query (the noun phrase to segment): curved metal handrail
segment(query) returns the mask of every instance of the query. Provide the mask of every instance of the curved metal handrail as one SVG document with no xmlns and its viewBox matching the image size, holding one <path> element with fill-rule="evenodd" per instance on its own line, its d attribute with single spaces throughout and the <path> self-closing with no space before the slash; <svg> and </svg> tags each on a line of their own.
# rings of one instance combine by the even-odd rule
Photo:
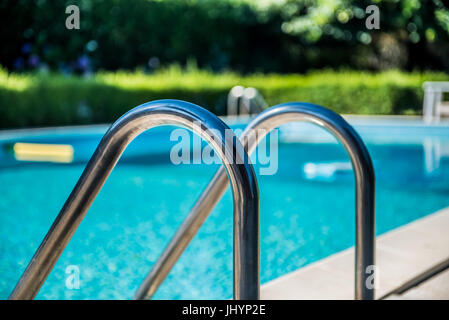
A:
<svg viewBox="0 0 449 320">
<path fill-rule="evenodd" d="M 254 114 L 258 114 L 262 112 L 267 109 L 268 105 L 263 97 L 260 92 L 256 89 L 252 87 L 249 87 L 244 89 L 243 95 L 240 102 L 241 109 L 241 114 L 245 114 L 245 113 L 250 115 Z"/>
<path fill-rule="evenodd" d="M 229 91 L 227 99 L 227 116 L 234 116 L 258 114 L 265 110 L 268 106 L 265 100 L 261 94 L 258 90 L 252 87 L 247 88 L 237 85 L 239 86 L 235 86 Z"/>
<path fill-rule="evenodd" d="M 259 299 L 259 195 L 255 172 L 243 147 L 234 134 L 224 134 L 230 128 L 210 112 L 194 104 L 175 100 L 160 100 L 141 105 L 131 110 L 115 122 L 105 134 L 69 197 L 9 298 L 14 299 L 33 299 L 37 293 L 81 222 L 93 201 L 128 144 L 143 131 L 161 125 L 176 125 L 184 127 L 202 136 L 215 150 L 222 160 L 231 181 L 234 203 L 234 299 Z"/>
<path fill-rule="evenodd" d="M 242 86 L 234 86 L 229 92 L 227 98 L 227 115 L 239 115 L 239 110 L 240 100 L 242 99 L 244 92 L 245 88 Z"/>
<path fill-rule="evenodd" d="M 278 126 L 289 122 L 304 121 L 313 123 L 330 131 L 343 145 L 350 156 L 355 173 L 356 185 L 356 244 L 355 267 L 355 299 L 374 299 L 374 289 L 367 288 L 366 283 L 368 279 L 367 267 L 374 264 L 375 238 L 375 179 L 374 170 L 370 156 L 362 140 L 356 132 L 341 116 L 330 110 L 317 105 L 306 103 L 287 103 L 275 106 L 262 113 L 250 122 L 241 136 L 241 140 L 250 155 L 265 134 Z M 135 299 L 146 299 L 151 298 L 203 223 L 223 195 L 228 185 L 225 176 L 223 167 L 221 166 L 199 198 L 187 217 L 161 255 L 135 295 Z M 257 134 L 255 139 L 247 139 L 251 131 L 265 129 L 263 135 Z"/>
</svg>

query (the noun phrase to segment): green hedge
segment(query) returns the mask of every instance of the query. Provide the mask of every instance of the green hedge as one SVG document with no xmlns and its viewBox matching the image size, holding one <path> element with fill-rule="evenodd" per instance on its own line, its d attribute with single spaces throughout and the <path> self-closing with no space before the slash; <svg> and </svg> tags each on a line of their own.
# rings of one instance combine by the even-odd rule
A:
<svg viewBox="0 0 449 320">
<path fill-rule="evenodd" d="M 233 73 L 224 73 L 216 74 L 191 67 L 184 70 L 175 66 L 151 75 L 139 72 L 129 73 L 122 72 L 110 73 L 99 73 L 89 77 L 66 76 L 58 74 L 16 74 L 0 69 L 0 128 L 86 124 L 111 122 L 133 107 L 145 102 L 158 99 L 180 99 L 196 103 L 221 116 L 225 113 L 226 95 L 233 85 L 253 86 L 259 89 L 270 105 L 291 101 L 303 101 L 316 103 L 330 108 L 339 113 L 366 114 L 420 114 L 422 109 L 422 83 L 427 80 L 449 80 L 449 75 L 442 73 L 406 73 L 394 71 L 373 74 L 353 71 L 322 71 L 299 75 L 258 74 L 243 76 Z"/>
</svg>

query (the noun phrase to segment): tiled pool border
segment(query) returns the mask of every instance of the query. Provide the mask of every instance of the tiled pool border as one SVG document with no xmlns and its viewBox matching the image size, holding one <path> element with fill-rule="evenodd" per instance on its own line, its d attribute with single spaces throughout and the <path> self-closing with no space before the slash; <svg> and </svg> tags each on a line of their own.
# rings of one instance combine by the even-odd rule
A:
<svg viewBox="0 0 449 320">
<path fill-rule="evenodd" d="M 449 258 L 449 207 L 448 207 L 377 237 L 376 246 L 376 262 L 379 272 L 379 280 L 375 298 L 382 298 L 393 292 L 404 284 L 433 268 Z M 266 283 L 261 288 L 261 299 L 354 299 L 354 249 L 353 247 Z"/>
</svg>

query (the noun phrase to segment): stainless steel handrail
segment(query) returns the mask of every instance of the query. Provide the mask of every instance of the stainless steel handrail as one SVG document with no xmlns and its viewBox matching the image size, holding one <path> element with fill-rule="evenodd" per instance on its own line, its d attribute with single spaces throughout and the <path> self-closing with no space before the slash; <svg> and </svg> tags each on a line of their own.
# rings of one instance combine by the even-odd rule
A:
<svg viewBox="0 0 449 320">
<path fill-rule="evenodd" d="M 246 115 L 259 114 L 268 107 L 268 105 L 263 97 L 258 90 L 252 87 L 245 88 L 242 86 L 235 86 L 228 92 L 227 103 L 227 115 L 231 116 L 234 115 Z"/>
<path fill-rule="evenodd" d="M 229 91 L 227 99 L 227 115 L 237 115 L 239 114 L 239 110 L 240 100 L 242 99 L 244 92 L 245 88 L 241 86 L 235 86 Z"/>
<path fill-rule="evenodd" d="M 256 176 L 247 154 L 236 136 L 225 132 L 229 127 L 209 111 L 190 103 L 174 100 L 160 100 L 141 105 L 131 110 L 115 122 L 106 133 L 86 167 L 79 180 L 37 251 L 11 294 L 9 299 L 30 299 L 34 298 L 76 230 L 96 196 L 127 146 L 133 139 L 145 130 L 161 125 L 177 125 L 189 129 L 203 137 L 214 149 L 222 160 L 228 174 L 232 188 L 234 204 L 234 299 L 259 299 L 259 196 Z"/>
<path fill-rule="evenodd" d="M 374 288 L 370 289 L 366 284 L 368 280 L 367 266 L 374 265 L 375 241 L 375 178 L 373 165 L 367 149 L 358 134 L 341 116 L 330 110 L 320 106 L 307 103 L 287 103 L 270 108 L 256 117 L 247 127 L 240 137 L 249 155 L 253 152 L 257 145 L 264 135 L 276 127 L 289 122 L 304 121 L 313 123 L 328 130 L 342 143 L 349 155 L 355 172 L 356 186 L 356 244 L 355 267 L 355 299 L 374 299 Z M 151 298 L 170 271 L 196 233 L 220 199 L 226 190 L 228 185 L 223 167 L 221 167 L 203 192 L 187 217 L 161 255 L 135 295 L 135 299 L 147 299 Z M 259 129 L 265 129 L 262 135 L 257 134 L 255 139 L 247 139 L 253 130 L 259 133 Z"/>
</svg>

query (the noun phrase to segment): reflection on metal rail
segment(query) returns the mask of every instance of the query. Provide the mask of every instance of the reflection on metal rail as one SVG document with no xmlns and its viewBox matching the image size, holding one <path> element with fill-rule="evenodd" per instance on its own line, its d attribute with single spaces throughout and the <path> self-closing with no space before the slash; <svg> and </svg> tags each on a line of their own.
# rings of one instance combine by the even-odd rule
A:
<svg viewBox="0 0 449 320">
<path fill-rule="evenodd" d="M 241 86 L 234 86 L 230 91 L 228 95 L 227 102 L 227 115 L 245 115 L 258 114 L 268 107 L 266 102 L 263 97 L 257 89 L 251 87 L 245 88 Z"/>
<path fill-rule="evenodd" d="M 145 130 L 161 125 L 178 125 L 191 130 L 200 135 L 213 147 L 224 163 L 232 187 L 234 203 L 234 299 L 259 299 L 259 193 L 255 174 L 246 152 L 236 137 L 225 133 L 227 126 L 213 114 L 196 105 L 181 101 L 171 100 L 161 100 L 144 104 L 133 109 L 116 121 L 104 136 L 67 201 L 11 294 L 9 299 L 32 299 L 36 295 L 84 217 L 87 211 L 126 147 L 133 139 Z"/>
<path fill-rule="evenodd" d="M 366 284 L 368 279 L 367 267 L 374 265 L 375 243 L 375 179 L 374 170 L 370 156 L 362 140 L 352 127 L 339 115 L 321 106 L 305 103 L 287 103 L 270 108 L 255 118 L 247 127 L 241 137 L 248 154 L 252 153 L 263 136 L 257 135 L 255 139 L 247 139 L 253 130 L 264 129 L 264 134 L 281 125 L 289 122 L 304 121 L 313 123 L 328 130 L 342 143 L 349 155 L 355 172 L 356 188 L 356 246 L 355 269 L 355 299 L 374 299 L 374 289 L 368 288 Z M 223 167 L 221 167 L 203 192 L 185 220 L 160 257 L 136 293 L 135 298 L 140 299 L 146 299 L 151 298 L 217 203 L 227 189 L 228 184 Z"/>
</svg>

